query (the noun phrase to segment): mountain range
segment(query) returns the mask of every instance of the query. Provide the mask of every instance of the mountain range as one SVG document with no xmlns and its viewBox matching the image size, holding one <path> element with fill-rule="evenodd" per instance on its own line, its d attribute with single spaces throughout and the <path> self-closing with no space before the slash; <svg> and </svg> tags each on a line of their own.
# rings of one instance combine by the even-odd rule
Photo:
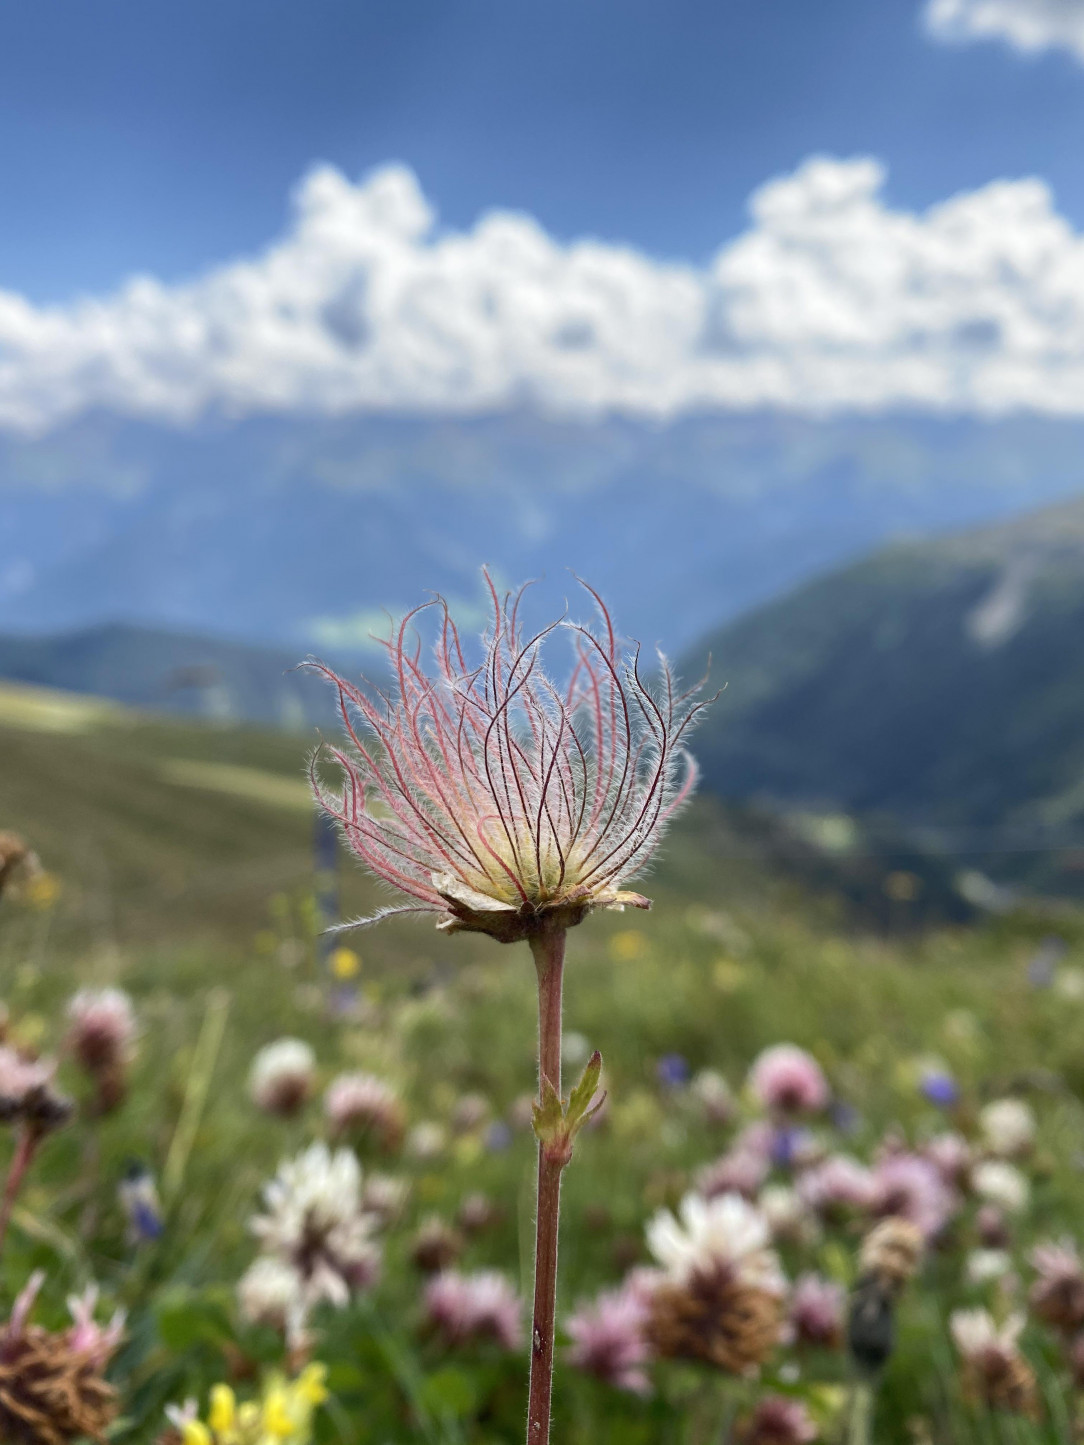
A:
<svg viewBox="0 0 1084 1445">
<path fill-rule="evenodd" d="M 210 419 L 184 430 L 99 413 L 37 438 L 0 434 L 0 633 L 49 634 L 122 623 L 282 647 L 292 653 L 365 650 L 385 607 L 397 613 L 437 588 L 480 617 L 479 564 L 489 561 L 507 583 L 544 575 L 539 610 L 559 611 L 570 586 L 567 568 L 587 577 L 607 597 L 624 632 L 676 653 L 706 630 L 892 537 L 926 535 L 1039 505 L 1084 487 L 1084 423 L 1017 418 L 991 422 L 914 416 L 818 419 L 773 413 L 705 415 L 659 426 L 619 419 L 561 421 L 527 411 L 455 420 L 396 417 Z"/>
</svg>

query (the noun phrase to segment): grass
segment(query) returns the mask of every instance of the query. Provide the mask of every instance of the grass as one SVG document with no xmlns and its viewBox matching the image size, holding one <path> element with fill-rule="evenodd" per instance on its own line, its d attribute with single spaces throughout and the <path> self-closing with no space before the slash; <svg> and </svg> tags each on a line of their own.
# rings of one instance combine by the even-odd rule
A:
<svg viewBox="0 0 1084 1445">
<path fill-rule="evenodd" d="M 466 1196 L 482 1190 L 495 1204 L 496 1223 L 469 1241 L 465 1267 L 499 1266 L 529 1294 L 534 1141 L 521 1129 L 498 1141 L 488 1128 L 533 1089 L 534 986 L 527 949 L 437 934 L 422 923 L 395 921 L 356 940 L 361 972 L 347 997 L 330 978 L 314 933 L 310 815 L 303 803 L 304 741 L 281 735 L 180 724 L 73 701 L 68 724 L 63 696 L 0 695 L 0 825 L 26 835 L 60 884 L 51 906 L 0 902 L 0 989 L 21 1042 L 57 1047 L 64 1002 L 76 985 L 120 983 L 135 999 L 144 1033 L 125 1108 L 94 1125 L 85 1121 L 51 1139 L 22 1199 L 5 1259 L 4 1304 L 36 1264 L 50 1271 L 42 1318 L 60 1321 L 64 1294 L 93 1277 L 130 1311 L 129 1339 L 116 1364 L 127 1412 L 116 1439 L 134 1445 L 157 1437 L 163 1404 L 277 1357 L 275 1337 L 239 1323 L 232 1290 L 255 1252 L 246 1222 L 278 1160 L 322 1132 L 319 1106 L 290 1123 L 263 1118 L 246 1098 L 245 1078 L 255 1050 L 285 1033 L 312 1043 L 324 1081 L 343 1068 L 372 1070 L 400 1089 L 412 1120 L 441 1122 L 449 1142 L 438 1158 L 364 1156 L 369 1165 L 410 1179 L 407 1213 L 388 1231 L 383 1283 L 349 1310 L 321 1318 L 318 1354 L 330 1363 L 334 1402 L 322 1415 L 322 1438 L 341 1441 L 502 1443 L 520 1437 L 526 1362 L 492 1348 L 452 1355 L 419 1330 L 421 1280 L 408 1259 L 411 1231 L 432 1212 L 451 1219 Z M 1073 1227 L 1084 1205 L 1084 917 L 1070 909 L 1033 908 L 983 923 L 873 932 L 840 890 L 810 888 L 774 854 L 762 830 L 705 802 L 686 815 L 647 890 L 657 900 L 651 915 L 596 917 L 570 936 L 565 1026 L 604 1054 L 610 1104 L 605 1124 L 584 1134 L 566 1179 L 561 1251 L 562 1313 L 645 1258 L 642 1226 L 656 1208 L 672 1204 L 729 1137 L 706 1120 L 687 1091 L 660 1084 L 656 1065 L 665 1054 L 723 1071 L 736 1087 L 759 1049 L 785 1038 L 810 1049 L 858 1120 L 844 1147 L 867 1156 L 887 1128 L 918 1138 L 946 1124 L 915 1086 L 921 1059 L 935 1054 L 961 1083 L 953 1124 L 970 1130 L 982 1100 L 1015 1090 L 1029 1098 L 1042 1120 L 1031 1211 L 1016 1244 Z M 959 1280 L 959 1251 L 935 1258 L 903 1304 L 900 1345 L 880 1392 L 877 1441 L 1060 1441 L 1072 1404 L 1051 1343 L 1033 1330 L 1028 1339 L 1051 1405 L 1042 1427 L 983 1416 L 960 1402 L 944 1322 L 951 1305 L 996 1297 Z M 555 1439 L 573 1445 L 715 1440 L 725 1408 L 756 1395 L 752 1382 L 724 1384 L 690 1367 L 666 1366 L 648 1403 L 563 1368 L 558 1374 Z M 132 1157 L 149 1164 L 161 1183 L 167 1228 L 156 1246 L 129 1246 L 115 1188 Z M 1052 928 L 1068 946 L 1055 988 L 1033 988 L 1027 965 Z M 811 1253 L 822 1271 L 850 1278 L 855 1239 L 829 1234 Z M 371 907 L 379 893 L 346 863 L 341 878 L 344 913 Z M 797 1388 L 846 1385 L 844 1359 L 814 1360 Z M 472 1093 L 488 1101 L 488 1120 L 456 1133 L 456 1103 Z M 79 1075 L 66 1063 L 65 1082 L 78 1094 Z"/>
</svg>

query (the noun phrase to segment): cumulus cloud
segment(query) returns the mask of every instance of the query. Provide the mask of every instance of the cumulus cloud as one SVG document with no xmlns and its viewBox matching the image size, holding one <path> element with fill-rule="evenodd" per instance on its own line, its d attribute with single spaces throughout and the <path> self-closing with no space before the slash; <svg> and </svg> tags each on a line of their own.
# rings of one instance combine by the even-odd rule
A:
<svg viewBox="0 0 1084 1445">
<path fill-rule="evenodd" d="M 1021 52 L 1032 53 L 1051 48 L 1068 48 L 1084 63 L 1084 0 L 928 0 L 925 16 L 928 27 L 935 36 L 952 41 L 969 41 L 977 39 L 996 39 L 1006 41 Z"/>
<path fill-rule="evenodd" d="M 389 166 L 355 184 L 327 165 L 309 172 L 295 193 L 292 226 L 262 254 L 225 265 L 186 285 L 168 285 L 136 276 L 113 294 L 44 309 L 0 290 L 0 426 L 42 430 L 90 406 L 182 421 L 213 408 L 235 416 L 256 412 L 335 413 L 365 410 L 465 413 L 525 404 L 565 414 L 617 410 L 666 418 L 691 409 L 779 407 L 816 411 L 912 406 L 994 414 L 1015 410 L 1084 414 L 1084 239 L 1058 215 L 1046 185 L 1035 179 L 996 182 L 917 214 L 889 209 L 883 198 L 884 172 L 875 160 L 812 159 L 753 194 L 750 227 L 701 267 L 663 263 L 630 248 L 589 240 L 562 245 L 527 215 L 493 211 L 465 233 L 443 232 L 410 170 Z"/>
</svg>

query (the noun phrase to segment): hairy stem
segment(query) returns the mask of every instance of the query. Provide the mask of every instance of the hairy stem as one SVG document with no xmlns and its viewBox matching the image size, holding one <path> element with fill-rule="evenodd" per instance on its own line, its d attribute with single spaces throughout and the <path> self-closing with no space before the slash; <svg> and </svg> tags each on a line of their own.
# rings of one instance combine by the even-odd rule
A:
<svg viewBox="0 0 1084 1445">
<path fill-rule="evenodd" d="M 528 1416 L 527 1445 L 549 1445 L 556 1301 L 560 1188 L 563 1163 L 547 1157 L 547 1150 L 539 1141 L 534 1298 Z M 565 929 L 556 929 L 538 934 L 530 940 L 538 978 L 539 1016 L 539 1097 L 541 1102 L 543 1080 L 548 1080 L 560 1095 L 561 1085 L 562 987 L 565 944 Z"/>
<path fill-rule="evenodd" d="M 24 1123 L 19 1133 L 16 1148 L 0 1200 L 0 1253 L 3 1248 L 12 1212 L 24 1179 L 35 1154 L 41 1133 L 31 1125 Z"/>
</svg>

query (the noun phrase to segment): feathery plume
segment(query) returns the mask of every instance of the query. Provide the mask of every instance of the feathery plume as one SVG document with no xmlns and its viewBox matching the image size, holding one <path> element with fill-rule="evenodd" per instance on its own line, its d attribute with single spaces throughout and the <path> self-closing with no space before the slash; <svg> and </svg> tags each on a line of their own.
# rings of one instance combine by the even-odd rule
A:
<svg viewBox="0 0 1084 1445">
<path fill-rule="evenodd" d="M 526 938 L 543 926 L 572 927 L 594 908 L 649 907 L 647 900 L 621 886 L 649 862 L 669 818 L 692 790 L 696 771 L 683 742 L 703 704 L 678 691 L 664 658 L 660 688 L 652 690 L 642 678 L 638 649 L 622 658 L 609 613 L 590 587 L 601 621 L 600 631 L 561 620 L 525 639 L 519 618 L 524 589 L 502 597 L 487 575 L 492 611 L 481 664 L 471 665 L 443 598 L 423 606 L 405 617 L 387 647 L 396 693 L 356 687 L 319 663 L 310 663 L 335 686 L 348 743 L 326 749 L 343 772 L 342 792 L 333 792 L 318 778 L 316 754 L 310 773 L 318 802 L 340 825 L 351 849 L 371 871 L 409 899 L 404 906 L 382 910 L 357 926 L 397 912 L 434 913 L 441 929 L 485 932 L 505 943 Z M 541 647 L 558 628 L 568 628 L 575 646 L 568 683 L 559 688 L 541 669 Z M 426 606 L 436 609 L 439 622 L 433 672 L 423 666 L 420 643 L 412 644 L 410 624 Z"/>
</svg>

